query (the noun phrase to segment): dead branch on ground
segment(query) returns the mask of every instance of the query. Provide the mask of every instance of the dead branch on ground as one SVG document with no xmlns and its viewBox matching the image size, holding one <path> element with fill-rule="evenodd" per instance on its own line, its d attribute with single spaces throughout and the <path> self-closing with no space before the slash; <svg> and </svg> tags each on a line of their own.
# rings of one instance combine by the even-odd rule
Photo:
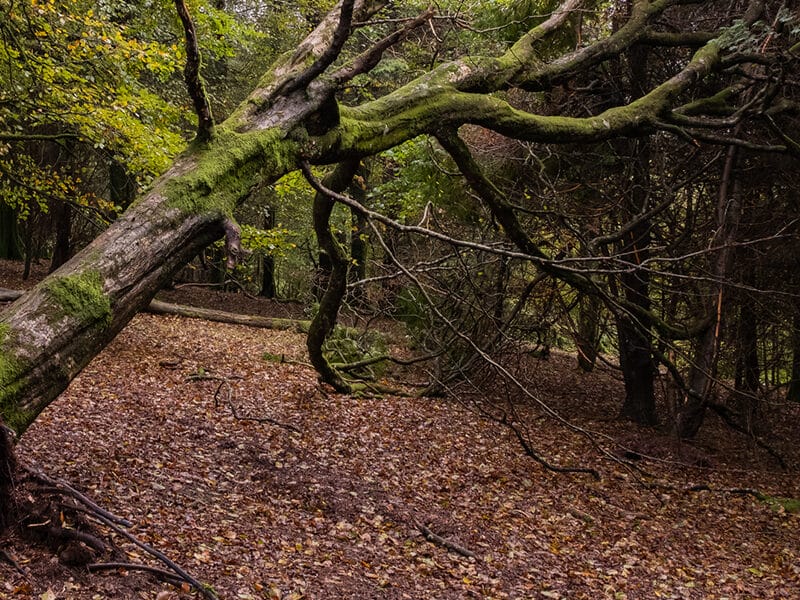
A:
<svg viewBox="0 0 800 600">
<path fill-rule="evenodd" d="M 303 432 L 292 424 L 284 423 L 270 417 L 258 416 L 250 416 L 242 415 L 233 401 L 233 389 L 230 383 L 230 378 L 220 376 L 203 374 L 204 375 L 193 375 L 189 376 L 184 380 L 188 382 L 208 380 L 213 381 L 218 381 L 219 383 L 214 394 L 214 406 L 218 409 L 222 401 L 221 399 L 223 387 L 226 391 L 225 403 L 230 409 L 232 414 L 236 420 L 243 421 L 251 421 L 264 424 L 269 424 L 277 426 L 299 434 Z"/>
<path fill-rule="evenodd" d="M 443 547 L 462 556 L 469 558 L 476 558 L 475 553 L 464 547 L 456 543 L 446 539 L 434 533 L 426 526 L 422 524 L 416 524 L 419 530 L 427 540 Z"/>
<path fill-rule="evenodd" d="M 174 574 L 170 573 L 171 579 L 167 582 L 180 584 L 185 583 L 193 587 L 203 596 L 209 600 L 218 600 L 216 594 L 207 586 L 201 583 L 163 553 L 143 542 L 124 528 L 134 525 L 131 522 L 100 507 L 96 503 L 63 480 L 49 476 L 40 470 L 29 465 L 21 465 L 22 469 L 35 481 L 44 485 L 44 490 L 54 491 L 59 494 L 68 496 L 81 505 L 76 507 L 78 511 L 87 515 L 95 521 L 107 527 L 159 561 L 168 567 Z M 62 529 L 63 532 L 70 531 L 70 538 L 87 544 L 98 550 L 105 550 L 105 544 L 93 535 L 80 532 L 53 527 L 52 529 Z M 61 532 L 47 530 L 49 534 L 61 537 Z"/>
</svg>

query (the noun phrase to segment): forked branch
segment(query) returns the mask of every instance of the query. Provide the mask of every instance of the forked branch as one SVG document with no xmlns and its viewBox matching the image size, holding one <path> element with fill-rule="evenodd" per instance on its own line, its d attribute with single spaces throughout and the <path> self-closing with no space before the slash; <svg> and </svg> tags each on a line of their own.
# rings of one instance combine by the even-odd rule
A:
<svg viewBox="0 0 800 600">
<path fill-rule="evenodd" d="M 214 124 L 211 108 L 200 73 L 201 57 L 194 24 L 184 0 L 174 0 L 176 9 L 184 30 L 185 37 L 186 59 L 184 74 L 188 92 L 192 100 L 195 112 L 198 118 L 197 140 L 202 142 L 210 139 L 213 134 Z"/>
<path fill-rule="evenodd" d="M 287 80 L 273 92 L 272 97 L 287 96 L 294 92 L 307 86 L 330 66 L 339 56 L 345 43 L 350 36 L 355 0 L 342 0 L 339 21 L 330 44 L 322 54 L 314 61 L 310 67 L 293 78 Z"/>
</svg>

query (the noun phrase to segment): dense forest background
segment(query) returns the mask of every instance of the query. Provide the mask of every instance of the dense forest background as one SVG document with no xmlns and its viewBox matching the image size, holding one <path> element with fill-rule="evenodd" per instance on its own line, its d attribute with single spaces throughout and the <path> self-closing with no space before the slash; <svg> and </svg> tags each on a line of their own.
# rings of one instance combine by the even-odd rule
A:
<svg viewBox="0 0 800 600">
<path fill-rule="evenodd" d="M 538 391 L 530 360 L 566 356 L 581 373 L 610 369 L 623 381 L 620 395 L 602 404 L 606 418 L 634 422 L 661 447 L 698 437 L 709 416 L 780 469 L 795 469 L 783 425 L 800 403 L 800 254 L 797 169 L 800 152 L 800 25 L 797 2 L 628 0 L 597 2 L 535 0 L 359 2 L 239 0 L 190 1 L 0 0 L 0 259 L 21 261 L 23 281 L 44 268 L 53 275 L 0 314 L 0 413 L 10 432 L 20 436 L 90 359 L 160 290 L 190 285 L 293 304 L 307 334 L 307 357 L 324 383 L 337 393 L 466 399 L 482 417 L 507 429 L 527 456 L 549 471 L 600 476 L 596 465 L 564 464 L 539 448 L 526 407 L 532 406 L 555 427 L 591 439 L 594 451 L 609 461 L 638 462 L 647 451 L 614 451 Z"/>
</svg>

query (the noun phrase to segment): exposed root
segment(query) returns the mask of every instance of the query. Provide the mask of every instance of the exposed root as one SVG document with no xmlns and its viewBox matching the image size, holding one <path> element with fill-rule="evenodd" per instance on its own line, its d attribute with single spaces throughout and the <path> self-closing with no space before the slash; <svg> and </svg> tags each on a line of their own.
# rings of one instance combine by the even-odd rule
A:
<svg viewBox="0 0 800 600">
<path fill-rule="evenodd" d="M 16 504 L 16 526 L 23 537 L 47 546 L 57 554 L 59 563 L 68 567 L 78 567 L 93 570 L 119 568 L 149 572 L 163 581 L 181 588 L 187 585 L 209 600 L 217 600 L 216 594 L 160 551 L 142 542 L 124 528 L 133 526 L 129 521 L 102 508 L 89 498 L 65 481 L 48 475 L 33 466 L 21 464 L 18 472 L 25 477 L 19 480 L 19 488 L 24 487 L 24 495 L 18 488 L 16 496 L 23 499 Z M 98 532 L 98 525 L 111 530 L 165 565 L 168 570 L 146 565 L 117 562 L 122 552 L 113 542 L 105 541 Z M 7 551 L 3 551 L 2 558 L 9 562 L 21 573 L 26 574 Z M 99 558 L 109 562 L 98 562 Z"/>
</svg>

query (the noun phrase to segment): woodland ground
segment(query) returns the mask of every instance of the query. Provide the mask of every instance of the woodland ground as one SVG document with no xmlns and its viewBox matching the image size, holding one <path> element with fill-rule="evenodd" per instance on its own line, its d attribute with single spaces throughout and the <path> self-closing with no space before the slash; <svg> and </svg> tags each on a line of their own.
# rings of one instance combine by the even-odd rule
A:
<svg viewBox="0 0 800 600">
<path fill-rule="evenodd" d="M 772 458 L 711 416 L 698 441 L 679 444 L 666 435 L 613 420 L 623 394 L 617 375 L 607 367 L 587 376 L 578 372 L 572 357 L 554 353 L 549 360 L 523 359 L 518 365 L 538 396 L 577 425 L 593 431 L 601 446 L 616 455 L 635 449 L 644 475 L 602 455 L 590 441 L 563 428 L 528 402 L 517 402 L 537 451 L 556 464 L 595 467 L 603 478 L 549 472 L 524 455 L 510 430 L 478 416 L 471 401 L 400 397 L 369 398 L 338 395 L 321 389 L 305 359 L 304 336 L 292 332 L 263 330 L 176 317 L 138 315 L 47 410 L 18 443 L 18 457 L 70 482 L 105 508 L 134 522 L 131 533 L 162 551 L 225 598 L 401 599 L 492 598 L 800 598 L 800 516 L 747 495 L 724 490 L 753 488 L 773 496 L 800 497 L 799 406 L 775 406 L 767 438 L 789 463 L 783 472 Z M 0 599 L 194 598 L 133 570 L 91 573 L 62 566 L 52 552 L 12 534 L 0 541 L 21 569 L 0 561 Z M 297 307 L 198 290 L 180 290 L 169 298 L 282 316 L 297 316 Z M 420 525 L 476 554 L 466 558 L 423 537 Z M 16 263 L 0 263 L 0 287 L 21 288 Z M 111 536 L 131 559 L 157 564 L 119 537 Z M 243 416 L 266 417 L 299 430 L 245 420 Z M 194 375 L 222 377 L 228 381 L 215 404 L 219 379 L 190 379 Z"/>
</svg>

